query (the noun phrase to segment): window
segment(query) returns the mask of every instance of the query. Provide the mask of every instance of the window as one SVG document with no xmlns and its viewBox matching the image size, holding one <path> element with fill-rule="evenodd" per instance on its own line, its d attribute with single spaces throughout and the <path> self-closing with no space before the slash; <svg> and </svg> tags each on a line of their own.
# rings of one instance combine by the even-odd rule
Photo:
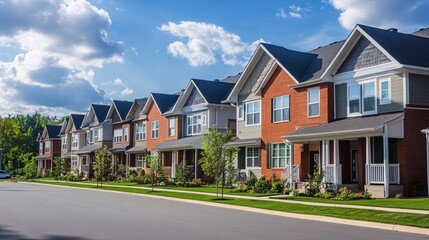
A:
<svg viewBox="0 0 429 240">
<path fill-rule="evenodd" d="M 169 118 L 169 136 L 175 136 L 175 119 L 173 118 Z"/>
<path fill-rule="evenodd" d="M 74 148 L 78 147 L 78 134 L 72 134 L 72 148 Z"/>
<path fill-rule="evenodd" d="M 202 129 L 202 123 L 203 123 L 201 114 L 196 114 L 198 115 L 187 116 L 187 135 L 196 135 L 201 133 Z"/>
<path fill-rule="evenodd" d="M 364 83 L 362 86 L 362 94 L 363 108 L 362 112 L 365 113 L 374 112 L 375 110 L 375 86 L 374 82 L 367 82 L 369 83 Z"/>
<path fill-rule="evenodd" d="M 113 141 L 114 143 L 118 143 L 122 142 L 122 129 L 115 129 L 114 132 Z"/>
<path fill-rule="evenodd" d="M 152 121 L 151 126 L 151 135 L 152 139 L 155 139 L 159 137 L 159 121 Z"/>
<path fill-rule="evenodd" d="M 290 155 L 290 147 L 284 143 L 274 143 L 276 144 L 272 144 L 271 161 L 271 166 L 274 168 L 284 168 L 286 165 L 286 163 L 289 163 Z"/>
<path fill-rule="evenodd" d="M 50 142 L 48 141 L 46 142 L 45 143 L 45 153 L 49 153 L 50 151 Z"/>
<path fill-rule="evenodd" d="M 99 132 L 101 132 L 101 129 L 94 129 L 94 142 L 98 142 L 99 140 Z"/>
<path fill-rule="evenodd" d="M 67 149 L 67 137 L 63 137 L 62 140 L 62 149 L 65 150 Z"/>
<path fill-rule="evenodd" d="M 94 142 L 93 133 L 93 129 L 92 129 L 88 131 L 87 136 L 87 143 L 93 143 Z"/>
<path fill-rule="evenodd" d="M 348 98 L 349 114 L 358 113 L 360 113 L 360 88 L 359 84 L 352 84 L 348 85 Z"/>
<path fill-rule="evenodd" d="M 78 156 L 72 156 L 71 159 L 71 168 L 77 168 L 78 164 Z"/>
<path fill-rule="evenodd" d="M 251 168 L 260 167 L 260 155 L 259 157 L 260 148 L 258 147 L 246 147 L 246 168 Z"/>
<path fill-rule="evenodd" d="M 316 88 L 311 88 L 307 90 L 308 92 L 308 116 L 311 117 L 315 117 L 320 115 L 320 105 L 319 100 L 320 102 L 320 95 L 319 97 L 320 92 L 320 88 L 318 87 L 314 87 Z"/>
<path fill-rule="evenodd" d="M 380 82 L 380 105 L 385 104 L 390 104 L 391 102 L 391 86 L 390 79 L 382 79 Z"/>
<path fill-rule="evenodd" d="M 137 156 L 136 154 L 137 163 L 136 167 L 141 168 L 145 167 L 144 166 L 144 159 L 145 161 L 144 156 L 143 154 L 138 154 Z"/>
<path fill-rule="evenodd" d="M 39 143 L 39 152 L 43 154 L 43 143 Z"/>
<path fill-rule="evenodd" d="M 140 123 L 141 124 L 137 124 L 136 139 L 137 140 L 145 140 L 146 138 L 146 124 Z"/>
<path fill-rule="evenodd" d="M 272 105 L 273 112 L 272 110 L 273 118 L 273 122 L 276 122 L 289 121 L 289 106 L 290 102 L 289 101 L 289 95 L 285 95 L 287 96 L 282 96 L 273 98 Z"/>
<path fill-rule="evenodd" d="M 122 130 L 124 130 L 124 142 L 128 142 L 129 130 L 129 129 L 130 128 L 126 127 Z"/>
<path fill-rule="evenodd" d="M 246 109 L 245 107 L 246 113 L 246 125 L 256 125 L 260 124 L 260 101 L 256 101 L 252 102 L 246 103 Z"/>
<path fill-rule="evenodd" d="M 240 121 L 244 121 L 244 105 L 242 104 L 240 105 L 238 105 L 237 110 L 237 120 Z"/>
</svg>

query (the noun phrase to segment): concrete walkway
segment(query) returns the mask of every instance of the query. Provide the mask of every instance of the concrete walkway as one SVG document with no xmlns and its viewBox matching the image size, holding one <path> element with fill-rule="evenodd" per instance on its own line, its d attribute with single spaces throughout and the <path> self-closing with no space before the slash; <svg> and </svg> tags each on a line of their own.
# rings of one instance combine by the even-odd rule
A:
<svg viewBox="0 0 429 240">
<path fill-rule="evenodd" d="M 254 200 L 259 200 L 277 202 L 306 205 L 313 206 L 318 206 L 333 207 L 344 208 L 361 209 L 382 211 L 403 213 L 424 214 L 429 215 L 429 211 L 427 210 L 404 209 L 398 208 L 377 207 L 369 206 L 352 205 L 342 204 L 321 203 L 313 202 L 309 202 L 289 200 L 276 199 L 270 198 L 274 196 L 266 197 L 261 197 L 245 196 L 224 194 L 224 197 L 229 198 L 247 199 Z M 154 188 L 154 191 L 172 192 L 193 194 L 202 195 L 213 196 L 217 195 L 214 193 L 201 192 L 181 190 L 170 189 L 158 188 Z M 107 184 L 103 184 L 103 186 L 117 188 L 143 189 L 148 190 L 153 190 L 149 187 L 137 186 L 124 186 Z M 96 183 L 78 182 L 71 182 L 69 183 L 77 184 L 96 185 Z M 37 180 L 40 182 L 58 182 L 53 180 Z M 66 181 L 58 181 L 62 182 L 66 183 Z"/>
</svg>

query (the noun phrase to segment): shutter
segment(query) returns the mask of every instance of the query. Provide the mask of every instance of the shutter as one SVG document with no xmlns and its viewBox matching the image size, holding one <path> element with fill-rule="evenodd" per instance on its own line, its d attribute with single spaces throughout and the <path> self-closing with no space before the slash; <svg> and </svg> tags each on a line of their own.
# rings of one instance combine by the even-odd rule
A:
<svg viewBox="0 0 429 240">
<path fill-rule="evenodd" d="M 270 169 L 271 167 L 271 144 L 267 143 L 266 146 L 266 165 L 267 169 Z"/>
</svg>

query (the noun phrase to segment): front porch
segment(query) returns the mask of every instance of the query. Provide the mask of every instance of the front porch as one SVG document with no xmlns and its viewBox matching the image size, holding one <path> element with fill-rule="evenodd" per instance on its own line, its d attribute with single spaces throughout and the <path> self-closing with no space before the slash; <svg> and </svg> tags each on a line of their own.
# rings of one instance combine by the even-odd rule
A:
<svg viewBox="0 0 429 240">
<path fill-rule="evenodd" d="M 201 168 L 198 163 L 201 158 L 201 154 L 202 150 L 200 149 L 184 149 L 180 150 L 163 151 L 161 152 L 162 158 L 162 168 L 163 166 L 165 176 L 173 180 L 176 176 L 177 169 L 182 165 L 186 168 L 191 178 L 195 179 L 199 178 L 204 179 L 204 174 Z"/>
<path fill-rule="evenodd" d="M 41 156 L 39 156 L 35 158 L 37 161 L 37 166 L 38 174 L 44 175 L 49 172 L 50 173 L 51 173 L 53 168 L 52 163 L 52 159 L 49 157 Z"/>
<path fill-rule="evenodd" d="M 302 129 L 284 137 L 290 145 L 301 145 L 299 154 L 292 154 L 292 166 L 288 165 L 284 170 L 282 175 L 289 183 L 306 182 L 309 175 L 318 169 L 322 169 L 324 173 L 324 183 L 333 185 L 335 190 L 341 187 L 359 191 L 369 191 L 375 197 L 392 197 L 404 191 L 400 181 L 401 177 L 400 165 L 403 149 L 403 137 L 401 133 L 401 117 L 394 115 L 392 119 L 386 120 L 386 116 L 383 116 L 384 121 L 378 122 L 380 116 L 360 118 L 360 129 L 350 129 L 354 125 L 349 125 L 350 119 L 341 120 L 324 125 Z M 298 158 L 294 161 L 293 157 Z M 340 125 L 340 129 L 336 128 Z"/>
</svg>

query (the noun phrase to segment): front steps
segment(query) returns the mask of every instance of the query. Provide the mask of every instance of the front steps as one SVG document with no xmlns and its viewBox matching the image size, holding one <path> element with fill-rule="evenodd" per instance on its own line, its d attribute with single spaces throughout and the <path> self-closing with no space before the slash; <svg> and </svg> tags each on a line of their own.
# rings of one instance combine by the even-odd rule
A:
<svg viewBox="0 0 429 240">
<path fill-rule="evenodd" d="M 384 185 L 365 185 L 365 189 L 371 194 L 373 198 L 385 198 L 384 194 L 385 190 Z M 389 185 L 389 196 L 387 197 L 394 197 L 398 194 L 403 194 L 404 189 L 403 186 L 404 185 Z"/>
</svg>

